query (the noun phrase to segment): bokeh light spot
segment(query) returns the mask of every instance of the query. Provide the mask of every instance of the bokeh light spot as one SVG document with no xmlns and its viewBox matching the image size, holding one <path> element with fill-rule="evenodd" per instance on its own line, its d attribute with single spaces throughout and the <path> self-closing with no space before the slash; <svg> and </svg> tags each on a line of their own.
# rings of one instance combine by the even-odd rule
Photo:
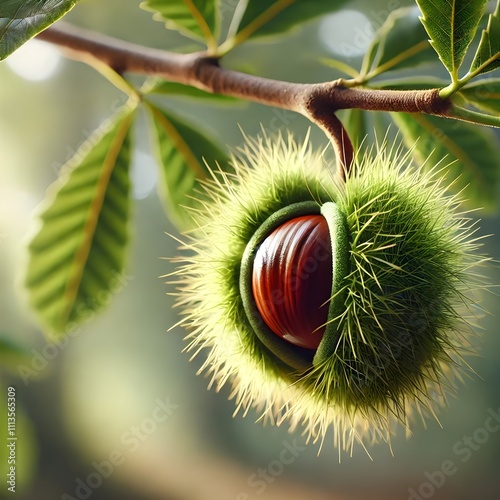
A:
<svg viewBox="0 0 500 500">
<path fill-rule="evenodd" d="M 6 61 L 11 70 L 24 79 L 32 81 L 41 81 L 52 77 L 60 64 L 62 58 L 58 49 L 52 45 L 38 40 L 30 40 L 11 55 L 10 55 Z"/>
<path fill-rule="evenodd" d="M 346 58 L 355 57 L 359 57 L 365 53 L 374 37 L 374 30 L 372 24 L 368 18 L 360 12 L 352 10 L 344 10 L 325 17 L 320 24 L 318 32 L 319 39 L 323 43 L 325 47 L 336 55 L 340 55 Z"/>
</svg>

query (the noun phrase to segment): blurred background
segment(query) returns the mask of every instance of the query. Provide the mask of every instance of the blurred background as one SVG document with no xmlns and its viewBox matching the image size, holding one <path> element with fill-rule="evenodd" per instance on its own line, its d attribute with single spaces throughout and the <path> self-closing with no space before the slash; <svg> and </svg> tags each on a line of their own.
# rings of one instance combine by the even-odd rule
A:
<svg viewBox="0 0 500 500">
<path fill-rule="evenodd" d="M 25 261 L 25 241 L 33 229 L 34 211 L 63 164 L 98 125 L 109 116 L 121 94 L 90 67 L 62 58 L 57 48 L 35 40 L 0 65 L 0 335 L 22 345 L 27 354 L 2 368 L 0 375 L 0 407 L 4 413 L 8 386 L 16 387 L 18 419 L 18 500 L 82 499 L 201 500 L 298 499 L 322 500 L 363 499 L 500 499 L 500 431 L 494 431 L 493 415 L 500 421 L 500 340 L 497 314 L 500 298 L 487 294 L 483 305 L 494 314 L 483 319 L 484 332 L 479 356 L 471 361 L 476 373 L 439 414 L 441 425 L 430 420 L 426 428 L 418 421 L 409 440 L 400 430 L 393 439 L 392 452 L 385 443 L 369 447 L 371 458 L 358 446 L 352 457 L 333 448 L 333 433 L 328 434 L 319 457 L 317 445 L 306 445 L 302 434 L 256 423 L 257 413 L 233 417 L 234 403 L 228 400 L 229 390 L 207 391 L 208 380 L 195 374 L 203 362 L 203 353 L 190 363 L 181 329 L 166 330 L 178 320 L 162 276 L 174 270 L 170 262 L 161 258 L 175 256 L 177 243 L 164 232 L 177 234 L 165 216 L 156 193 L 156 176 L 145 127 L 138 125 L 133 169 L 134 185 L 133 236 L 127 272 L 109 308 L 56 349 L 50 349 L 27 308 L 20 282 Z M 248 44 L 235 50 L 223 61 L 226 66 L 284 80 L 310 82 L 329 80 L 344 76 L 318 63 L 321 57 L 337 57 L 357 67 L 374 31 L 393 9 L 413 2 L 380 0 L 368 2 L 352 1 L 346 10 L 311 23 L 278 40 Z M 186 51 L 197 49 L 139 9 L 137 0 L 86 0 L 67 16 L 67 21 L 128 40 L 155 47 Z M 310 123 L 294 114 L 250 104 L 228 109 L 170 98 L 168 106 L 214 132 L 222 143 L 233 147 L 243 142 L 237 123 L 250 135 L 266 130 L 291 129 L 300 140 L 305 135 Z M 482 234 L 497 234 L 485 240 L 484 253 L 500 259 L 500 215 L 479 213 Z M 5 445 L 1 443 L 2 496 L 9 494 L 5 481 Z M 319 146 L 327 143 L 322 133 L 313 129 L 312 141 Z M 488 272 L 495 283 L 500 283 L 498 268 Z M 283 450 L 290 449 L 288 463 L 280 463 Z M 228 11 L 237 2 L 226 1 Z"/>
</svg>

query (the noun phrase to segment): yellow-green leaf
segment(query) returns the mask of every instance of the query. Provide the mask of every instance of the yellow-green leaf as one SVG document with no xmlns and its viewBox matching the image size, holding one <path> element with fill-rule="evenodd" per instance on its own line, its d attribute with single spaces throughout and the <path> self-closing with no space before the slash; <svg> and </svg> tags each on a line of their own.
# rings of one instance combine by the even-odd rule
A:
<svg viewBox="0 0 500 500">
<path fill-rule="evenodd" d="M 219 20 L 218 3 L 214 0 L 145 0 L 139 5 L 144 9 L 154 13 L 154 19 L 160 21 L 165 22 L 167 28 L 178 31 L 188 37 L 206 42 L 208 46 L 213 46 L 218 36 L 219 26 Z"/>
<path fill-rule="evenodd" d="M 471 67 L 471 73 L 482 74 L 500 68 L 500 0 L 499 0 L 495 12 L 489 16 L 487 28 L 483 30 L 480 42 Z"/>
<path fill-rule="evenodd" d="M 229 160 L 227 154 L 218 146 L 208 133 L 202 131 L 199 125 L 193 125 L 169 111 L 165 111 L 149 103 L 147 105 L 154 122 L 155 150 L 160 168 L 160 177 L 159 192 L 167 214 L 172 221 L 181 229 L 190 227 L 193 223 L 185 207 L 200 207 L 198 199 L 203 199 L 204 194 L 200 188 L 199 181 L 206 179 L 210 176 L 209 168 L 227 170 Z"/>
<path fill-rule="evenodd" d="M 421 114 L 391 113 L 393 119 L 401 133 L 408 147 L 415 145 L 413 152 L 418 162 L 430 168 L 440 162 L 443 166 L 447 165 L 447 178 L 450 183 L 454 182 L 453 189 L 457 191 L 463 189 L 463 194 L 472 207 L 480 207 L 491 209 L 495 207 L 499 172 L 498 167 L 499 147 L 491 131 L 468 123 Z"/>
<path fill-rule="evenodd" d="M 39 227 L 29 245 L 29 259 L 25 281 L 30 303 L 41 323 L 50 334 L 63 334 L 73 328 L 75 323 L 87 322 L 101 309 L 108 305 L 111 295 L 116 291 L 124 265 L 126 247 L 128 240 L 128 225 L 130 206 L 130 190 L 129 169 L 131 154 L 131 125 L 134 114 L 132 108 L 127 107 L 115 116 L 107 127 L 97 130 L 80 148 L 49 191 L 39 218 Z"/>
</svg>

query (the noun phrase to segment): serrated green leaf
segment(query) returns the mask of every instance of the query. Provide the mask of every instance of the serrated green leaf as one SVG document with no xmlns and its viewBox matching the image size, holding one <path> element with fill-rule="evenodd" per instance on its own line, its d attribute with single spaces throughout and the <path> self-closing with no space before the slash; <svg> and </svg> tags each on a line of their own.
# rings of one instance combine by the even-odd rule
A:
<svg viewBox="0 0 500 500">
<path fill-rule="evenodd" d="M 208 134 L 201 131 L 199 126 L 190 124 L 185 120 L 173 114 L 148 103 L 147 105 L 154 121 L 156 142 L 155 150 L 160 168 L 161 178 L 159 186 L 160 195 L 164 204 L 167 215 L 179 228 L 187 228 L 192 225 L 192 221 L 185 207 L 200 207 L 197 199 L 204 198 L 198 181 L 209 178 L 210 172 L 204 161 L 214 169 L 218 166 L 223 170 L 227 170 L 228 164 L 228 155 L 219 148 Z"/>
<path fill-rule="evenodd" d="M 74 7 L 80 0 L 3 0 L 0 4 L 0 61 L 4 59 L 16 50 L 23 44 L 37 34 L 52 24 Z"/>
<path fill-rule="evenodd" d="M 128 107 L 116 115 L 105 130 L 97 130 L 80 148 L 49 192 L 40 216 L 41 225 L 29 245 L 29 259 L 25 281 L 31 306 L 49 334 L 63 334 L 70 324 L 86 322 L 108 304 L 111 295 L 116 289 L 124 267 L 125 250 L 128 240 L 128 222 L 130 206 L 130 190 L 129 169 L 131 153 L 131 125 L 134 115 L 133 110 Z"/>
<path fill-rule="evenodd" d="M 241 41 L 252 38 L 273 35 L 285 32 L 298 25 L 317 17 L 340 9 L 348 0 L 325 1 L 323 0 L 250 0 L 239 25 L 237 33 L 237 38 Z"/>
<path fill-rule="evenodd" d="M 500 112 L 500 79 L 483 79 L 476 82 L 472 83 L 461 89 L 459 93 L 461 95 L 479 109 L 498 115 Z"/>
<path fill-rule="evenodd" d="M 470 44 L 474 37 L 488 0 L 416 0 L 423 15 L 422 22 L 430 38 L 430 42 L 454 81 L 458 79 L 458 72 Z"/>
<path fill-rule="evenodd" d="M 391 70 L 398 70 L 434 61 L 436 55 L 427 39 L 426 32 L 419 19 L 419 10 L 415 7 L 407 7 L 393 11 L 378 31 L 367 52 L 363 64 L 366 74 L 375 76 Z"/>
<path fill-rule="evenodd" d="M 401 132 L 407 146 L 411 147 L 416 143 L 414 154 L 418 162 L 430 168 L 440 162 L 443 166 L 450 164 L 447 168 L 447 178 L 450 182 L 454 182 L 453 189 L 458 191 L 463 189 L 463 195 L 472 206 L 490 209 L 495 208 L 498 177 L 498 159 L 500 151 L 490 130 L 480 128 L 468 123 L 455 121 L 422 114 L 391 113 L 392 118 Z"/>
<path fill-rule="evenodd" d="M 206 100 L 215 104 L 231 104 L 240 102 L 242 101 L 233 97 L 220 94 L 210 93 L 197 88 L 179 83 L 162 80 L 159 80 L 146 90 L 148 94 L 176 95 Z"/>
<path fill-rule="evenodd" d="M 472 64 L 470 72 L 479 75 L 500 68 L 500 0 L 499 0 L 495 12 L 489 16 L 487 28 L 483 30 L 480 42 Z"/>
<path fill-rule="evenodd" d="M 188 37 L 198 40 L 205 41 L 210 47 L 217 38 L 219 30 L 219 23 L 218 2 L 214 0 L 144 0 L 139 7 L 154 13 L 154 19 L 160 21 L 165 22 L 166 28 L 178 31 Z"/>
</svg>

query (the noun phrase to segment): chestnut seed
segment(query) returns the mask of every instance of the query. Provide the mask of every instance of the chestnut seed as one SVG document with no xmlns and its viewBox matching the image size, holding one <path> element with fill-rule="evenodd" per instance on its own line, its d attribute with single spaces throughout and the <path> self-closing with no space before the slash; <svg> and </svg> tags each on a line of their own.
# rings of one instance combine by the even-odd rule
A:
<svg viewBox="0 0 500 500">
<path fill-rule="evenodd" d="M 285 222 L 265 238 L 258 249 L 254 259 L 252 277 L 252 289 L 255 303 L 265 323 L 275 334 L 293 344 L 306 349 L 317 349 L 322 339 L 328 315 L 329 302 L 332 292 L 332 263 L 331 244 L 328 225 L 323 215 L 304 215 Z"/>
<path fill-rule="evenodd" d="M 255 230 L 242 255 L 239 280 L 240 292 L 246 319 L 257 340 L 278 360 L 290 368 L 290 373 L 303 373 L 332 355 L 339 340 L 338 321 L 345 309 L 346 289 L 344 279 L 349 273 L 349 240 L 345 217 L 335 202 L 329 200 L 321 205 L 312 200 L 288 205 L 273 213 Z"/>
</svg>

